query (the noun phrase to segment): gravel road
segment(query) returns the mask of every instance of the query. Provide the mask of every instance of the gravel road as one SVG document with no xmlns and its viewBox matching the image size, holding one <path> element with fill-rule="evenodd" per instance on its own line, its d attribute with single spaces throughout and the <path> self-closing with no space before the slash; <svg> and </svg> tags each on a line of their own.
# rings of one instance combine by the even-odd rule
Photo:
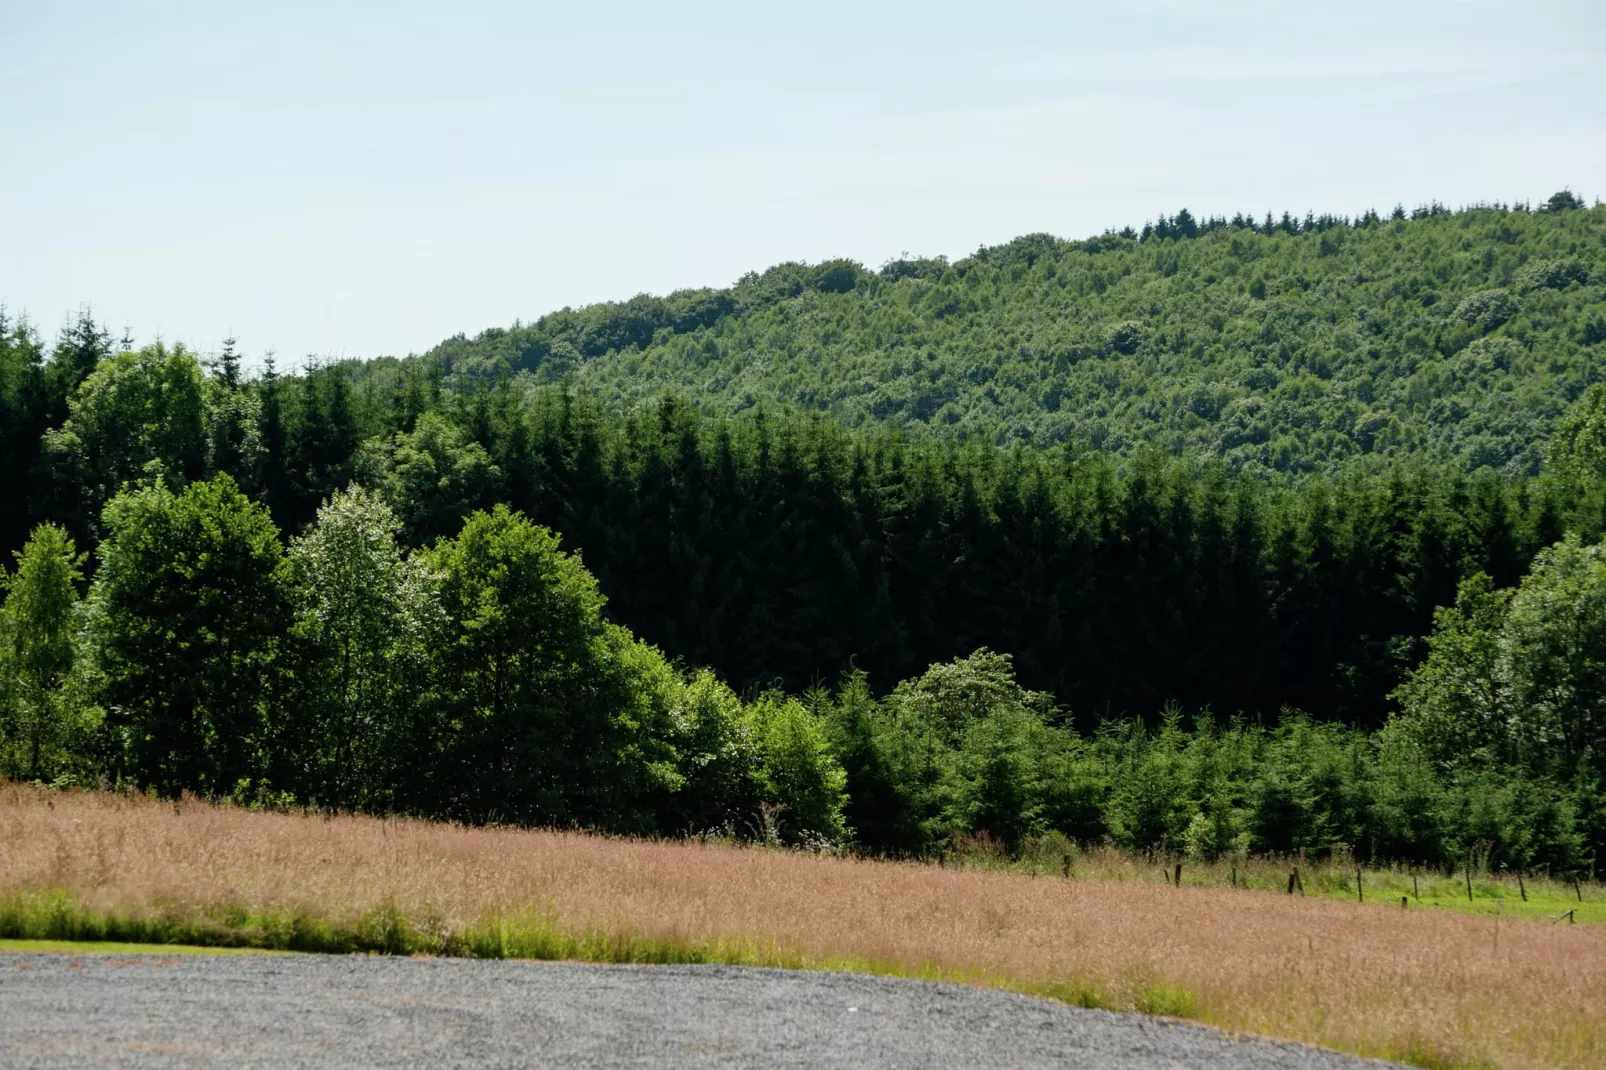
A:
<svg viewBox="0 0 1606 1070">
<path fill-rule="evenodd" d="M 371 1067 L 796 1067 L 1021 1068 L 1347 1070 L 1383 1066 L 1298 1045 L 1231 1039 L 1209 1030 L 1102 1011 L 1089 1011 L 996 991 L 856 975 L 710 966 L 660 967 L 316 956 L 203 956 L 0 954 L 0 1067 L 21 1068 L 108 1066 L 138 1068 L 226 1067 L 230 1070 Z"/>
</svg>

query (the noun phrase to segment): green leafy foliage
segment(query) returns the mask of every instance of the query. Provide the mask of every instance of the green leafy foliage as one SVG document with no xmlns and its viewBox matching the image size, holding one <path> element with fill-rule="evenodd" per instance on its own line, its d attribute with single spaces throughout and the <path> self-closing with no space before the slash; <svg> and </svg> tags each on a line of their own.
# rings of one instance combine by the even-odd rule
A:
<svg viewBox="0 0 1606 1070">
<path fill-rule="evenodd" d="M 140 479 L 152 465 L 179 484 L 204 477 L 207 452 L 206 417 L 201 367 L 193 355 L 180 346 L 169 349 L 161 344 L 103 359 L 71 397 L 67 422 L 45 436 L 44 449 L 50 463 L 58 468 L 57 485 L 78 490 L 75 513 L 91 524 L 121 485 Z"/>
<path fill-rule="evenodd" d="M 0 773 L 462 820 L 748 837 L 804 847 L 939 858 L 955 846 L 1013 853 L 1081 840 L 1208 859 L 1259 852 L 1583 871 L 1605 847 L 1606 564 L 1606 395 L 1597 381 L 1606 322 L 1603 213 L 1566 194 L 1533 213 L 1496 207 L 1356 219 L 1198 220 L 1183 212 L 1136 231 L 1074 243 L 1034 234 L 964 259 L 779 265 L 733 286 L 558 312 L 530 326 L 449 340 L 425 358 L 326 365 L 244 381 L 233 342 L 205 365 L 180 346 L 117 347 L 85 311 L 47 348 L 25 322 L 0 323 L 0 535 L 24 549 L 0 616 Z"/>
<path fill-rule="evenodd" d="M 1547 448 L 1547 466 L 1549 471 L 1581 495 L 1599 494 L 1599 488 L 1606 484 L 1606 385 L 1597 384 L 1582 395 L 1559 422 Z"/>
<path fill-rule="evenodd" d="M 1500 638 L 1512 591 L 1494 589 L 1488 577 L 1478 573 L 1462 582 L 1455 606 L 1436 611 L 1434 632 L 1428 640 L 1428 655 L 1395 694 L 1407 713 L 1413 730 L 1441 763 L 1473 758 L 1499 762 L 1516 760 L 1515 746 L 1507 723 L 1509 696 Z"/>
<path fill-rule="evenodd" d="M 830 747 L 825 729 L 811 709 L 795 698 L 772 694 L 761 696 L 747 711 L 749 731 L 758 758 L 757 779 L 765 800 L 777 809 L 767 813 L 760 807 L 761 833 L 765 838 L 793 844 L 835 844 L 845 838 L 844 814 L 846 775 Z"/>
<path fill-rule="evenodd" d="M 436 576 L 448 625 L 442 652 L 444 721 L 439 728 L 444 763 L 455 773 L 434 786 L 434 807 L 481 821 L 492 815 L 514 821 L 629 828 L 647 819 L 633 808 L 674 773 L 674 754 L 666 739 L 670 679 L 658 679 L 661 659 L 601 616 L 604 599 L 578 559 L 559 550 L 557 537 L 503 506 L 469 517 L 457 538 L 437 543 L 423 559 Z"/>
<path fill-rule="evenodd" d="M 262 398 L 255 392 L 247 389 L 241 379 L 234 339 L 225 340 L 223 352 L 205 381 L 207 422 L 207 471 L 227 473 L 243 487 L 255 492 L 264 462 Z"/>
<path fill-rule="evenodd" d="M 1585 545 L 1574 535 L 1542 552 L 1516 590 L 1493 591 L 1486 577 L 1476 576 L 1464 583 L 1455 608 L 1440 611 L 1428 656 L 1399 691 L 1403 721 L 1443 763 L 1522 768 L 1528 775 L 1568 781 L 1581 772 L 1594 778 L 1606 775 L 1606 560 L 1606 544 Z"/>
<path fill-rule="evenodd" d="M 682 834 L 735 833 L 738 824 L 761 816 L 765 797 L 757 775 L 761 759 L 752 734 L 752 724 L 739 697 L 711 671 L 704 669 L 691 674 L 679 691 L 670 722 L 677 758 L 676 777 L 666 781 L 667 790 L 658 803 L 659 820 L 664 830 Z"/>
<path fill-rule="evenodd" d="M 1135 851 L 1208 859 L 1255 854 L 1323 856 L 1343 850 L 1365 860 L 1457 864 L 1477 850 L 1480 865 L 1575 874 L 1603 845 L 1574 789 L 1515 773 L 1509 766 L 1439 763 L 1406 721 L 1375 734 L 1293 715 L 1275 728 L 1196 715 L 1190 724 L 1174 710 L 1152 729 L 1135 720 L 1111 720 L 1090 736 L 1075 733 L 1053 707 L 1014 685 L 1008 659 L 985 651 L 941 666 L 876 701 L 858 677 L 850 677 L 835 695 L 814 695 L 847 771 L 848 812 L 861 850 L 924 857 L 991 841 L 1011 854 L 1055 835 L 1081 842 L 1108 842 Z M 908 696 L 922 692 L 965 709 L 978 692 L 994 695 L 953 733 L 924 698 L 910 704 Z"/>
<path fill-rule="evenodd" d="M 226 474 L 175 493 L 160 480 L 125 491 L 108 503 L 101 523 L 107 535 L 99 548 L 100 564 L 89 598 L 89 639 L 96 658 L 109 725 L 118 733 L 116 761 L 136 782 L 170 795 L 188 791 L 224 796 L 261 775 L 272 671 L 288 624 L 278 575 L 284 551 L 266 509 L 248 500 Z"/>
<path fill-rule="evenodd" d="M 1517 589 L 1495 590 L 1482 575 L 1464 582 L 1456 607 L 1440 611 L 1427 657 L 1396 694 L 1402 711 L 1388 731 L 1421 748 L 1448 780 L 1464 790 L 1462 820 L 1484 827 L 1475 839 L 1489 842 L 1519 865 L 1573 865 L 1606 847 L 1606 817 L 1599 806 L 1600 786 L 1606 782 L 1606 680 L 1606 544 L 1587 545 L 1573 535 L 1542 552 Z"/>
<path fill-rule="evenodd" d="M 54 779 L 81 771 L 84 763 L 74 760 L 84 753 L 97 713 L 86 701 L 79 661 L 79 589 L 84 559 L 62 528 L 44 523 L 36 529 L 17 558 L 16 573 L 0 574 L 0 588 L 7 595 L 0 609 L 0 773 L 32 779 Z"/>
<path fill-rule="evenodd" d="M 391 439 L 375 438 L 366 442 L 356 462 L 362 481 L 379 487 L 400 516 L 409 541 L 418 545 L 452 533 L 476 506 L 497 501 L 503 496 L 503 472 L 491 461 L 483 446 L 439 413 L 422 414 L 412 431 L 398 431 Z"/>
<path fill-rule="evenodd" d="M 1530 766 L 1545 761 L 1564 777 L 1587 765 L 1596 776 L 1606 774 L 1606 544 L 1583 545 L 1575 534 L 1540 554 L 1511 601 L 1503 636 L 1516 723 L 1527 738 L 1521 741 L 1531 755 Z"/>
<path fill-rule="evenodd" d="M 1221 456 L 1232 469 L 1318 472 L 1364 457 L 1415 458 L 1532 473 L 1554 419 L 1598 376 L 1600 336 L 1588 326 L 1606 315 L 1606 208 L 1523 211 L 1481 206 L 1452 213 L 1434 206 L 1391 222 L 1375 217 L 1195 221 L 1186 211 L 1130 237 L 1110 234 L 1079 242 L 1032 234 L 959 260 L 894 260 L 875 273 L 844 262 L 779 265 L 723 291 L 690 291 L 554 313 L 532 324 L 446 340 L 426 356 L 461 388 L 515 373 L 541 383 L 562 380 L 624 404 L 678 389 L 715 412 L 740 413 L 767 402 L 828 413 L 840 422 L 1002 444 L 1026 443 L 1130 454 L 1144 444 Z M 1500 341 L 1501 366 L 1486 374 L 1463 353 L 1482 337 Z"/>
<path fill-rule="evenodd" d="M 290 542 L 283 585 L 295 621 L 291 627 L 293 680 L 280 682 L 280 688 L 294 688 L 295 698 L 284 705 L 296 715 L 276 728 L 279 747 L 299 794 L 333 807 L 382 809 L 392 804 L 399 763 L 406 757 L 415 730 L 409 715 L 428 692 L 428 645 L 440 630 L 433 588 L 420 565 L 405 558 L 396 538 L 399 521 L 370 491 L 357 487 L 337 493 L 322 508 L 306 534 Z"/>
<path fill-rule="evenodd" d="M 818 417 L 769 413 L 742 420 L 704 416 L 674 398 L 613 419 L 592 398 L 551 388 L 504 409 L 503 394 L 480 395 L 456 414 L 462 456 L 488 456 L 507 477 L 495 492 L 580 548 L 619 620 L 673 657 L 714 668 L 739 689 L 782 684 L 795 692 L 859 666 L 881 680 L 898 680 L 982 646 L 1011 652 L 1022 680 L 1075 710 L 1085 729 L 1106 714 L 1156 715 L 1167 703 L 1276 717 L 1282 706 L 1377 726 L 1437 607 L 1453 600 L 1459 579 L 1479 570 L 1512 584 L 1533 555 L 1570 524 L 1586 532 L 1600 520 L 1574 508 L 1585 496 L 1556 480 L 1399 465 L 1377 475 L 1354 469 L 1289 485 L 1227 474 L 1223 465 L 1146 453 L 1123 462 L 843 430 Z M 387 488 L 400 509 L 416 499 Z"/>
<path fill-rule="evenodd" d="M 223 475 L 175 492 L 159 481 L 125 490 L 106 508 L 106 537 L 82 640 L 70 627 L 76 557 L 60 529 L 43 528 L 30 547 L 4 609 L 7 697 L 44 690 L 70 698 L 40 733 L 40 768 L 94 770 L 157 789 L 488 821 L 574 825 L 630 832 L 715 832 L 801 846 L 918 857 L 994 844 L 1009 854 L 1076 839 L 1210 860 L 1228 855 L 1350 853 L 1366 861 L 1459 862 L 1576 874 L 1606 846 L 1599 810 L 1598 597 L 1606 587 L 1602 550 L 1570 538 L 1540 555 L 1532 572 L 1509 598 L 1478 576 L 1463 583 L 1457 607 L 1440 611 L 1428 658 L 1400 691 L 1404 713 L 1379 733 L 1289 714 L 1276 727 L 1167 712 L 1155 726 L 1114 718 L 1083 734 L 1050 695 L 1020 686 L 1011 657 L 984 650 L 934 666 L 877 698 L 862 671 L 798 699 L 773 690 L 744 701 L 706 669 L 686 674 L 604 616 L 598 584 L 549 531 L 504 506 L 470 515 L 457 535 L 410 554 L 396 539 L 399 522 L 376 495 L 359 487 L 334 495 L 283 557 L 270 519 Z M 62 689 L 81 641 L 96 672 L 92 692 Z M 59 729 L 98 701 L 109 711 L 107 736 Z M 15 620 L 43 621 L 53 654 L 17 646 Z M 5 760 L 18 764 L 29 720 L 8 720 Z"/>
</svg>

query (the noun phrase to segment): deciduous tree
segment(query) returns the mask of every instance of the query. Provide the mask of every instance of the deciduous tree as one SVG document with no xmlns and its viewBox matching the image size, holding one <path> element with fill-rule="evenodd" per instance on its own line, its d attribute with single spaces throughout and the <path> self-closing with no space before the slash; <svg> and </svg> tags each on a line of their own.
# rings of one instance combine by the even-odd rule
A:
<svg viewBox="0 0 1606 1070">
<path fill-rule="evenodd" d="M 216 796 L 247 789 L 266 771 L 265 734 L 273 668 L 288 624 L 278 574 L 283 556 L 278 534 L 265 508 L 248 500 L 227 474 L 175 491 L 159 480 L 128 488 L 108 503 L 101 522 L 106 534 L 99 548 L 100 564 L 89 598 L 89 635 L 109 719 L 123 746 L 117 764 L 137 783 L 173 796 L 185 790 Z"/>
</svg>

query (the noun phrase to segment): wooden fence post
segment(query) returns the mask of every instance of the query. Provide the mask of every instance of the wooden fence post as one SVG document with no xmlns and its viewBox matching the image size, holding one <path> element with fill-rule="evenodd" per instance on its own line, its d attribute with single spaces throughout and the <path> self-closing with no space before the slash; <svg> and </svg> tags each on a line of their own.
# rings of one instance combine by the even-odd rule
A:
<svg viewBox="0 0 1606 1070">
<path fill-rule="evenodd" d="M 1519 870 L 1517 875 L 1518 879 L 1520 896 L 1522 901 L 1526 903 L 1527 899 L 1523 874 L 1521 870 Z"/>
<path fill-rule="evenodd" d="M 1468 896 L 1469 902 L 1473 902 L 1473 895 L 1471 879 L 1470 851 L 1466 859 L 1465 874 L 1466 889 Z"/>
<path fill-rule="evenodd" d="M 1175 865 L 1174 882 L 1174 886 L 1180 888 L 1182 872 L 1182 865 L 1180 862 Z"/>
<path fill-rule="evenodd" d="M 1357 890 L 1358 902 L 1364 903 L 1364 894 L 1362 881 L 1363 877 L 1361 867 L 1357 866 L 1356 871 Z"/>
</svg>

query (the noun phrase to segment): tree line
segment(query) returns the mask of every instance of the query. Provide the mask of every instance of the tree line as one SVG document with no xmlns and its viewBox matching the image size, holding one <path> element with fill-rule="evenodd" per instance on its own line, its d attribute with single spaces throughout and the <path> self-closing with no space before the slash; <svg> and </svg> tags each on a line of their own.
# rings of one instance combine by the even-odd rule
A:
<svg viewBox="0 0 1606 1070">
<path fill-rule="evenodd" d="M 1605 838 L 1603 667 L 1606 663 L 1606 547 L 1569 538 L 1544 552 L 1516 590 L 1496 591 L 1483 573 L 1466 580 L 1455 606 L 1441 610 L 1428 657 L 1399 690 L 1400 712 L 1376 733 L 1290 713 L 1276 727 L 1167 710 L 1155 723 L 1115 718 L 1084 734 L 1051 695 L 1020 687 L 1010 657 L 985 650 L 935 665 L 878 697 L 862 669 L 796 696 L 774 689 L 739 695 L 708 669 L 687 671 L 603 616 L 598 584 L 550 532 L 504 505 L 470 514 L 456 533 L 409 552 L 398 537 L 403 525 L 380 495 L 358 484 L 333 494 L 303 533 L 283 541 L 267 510 L 224 475 L 178 487 L 161 475 L 124 488 L 106 505 L 96 575 L 83 591 L 84 557 L 62 527 L 42 523 L 19 554 L 0 613 L 0 774 L 65 783 L 98 783 L 267 804 L 673 835 L 716 833 L 820 849 L 930 858 L 962 836 L 988 835 L 1014 851 L 1045 835 L 1202 857 L 1347 850 L 1363 861 L 1453 864 L 1476 852 L 1481 865 L 1571 876 L 1591 869 Z"/>
<path fill-rule="evenodd" d="M 556 537 L 504 506 L 471 515 L 454 536 L 409 554 L 398 542 L 396 517 L 376 495 L 360 486 L 334 493 L 302 534 L 283 542 L 267 510 L 224 475 L 183 485 L 161 476 L 128 486 L 107 503 L 94 580 L 80 592 L 84 559 L 61 527 L 41 524 L 18 557 L 0 625 L 5 655 L 4 773 L 28 778 L 131 785 L 159 792 L 375 812 L 408 812 L 461 820 L 604 828 L 627 832 L 690 831 L 762 812 L 762 803 L 786 801 L 789 834 L 841 837 L 841 772 L 830 764 L 821 732 L 796 699 L 775 695 L 744 702 L 706 672 L 684 674 L 600 613 L 604 598 L 576 558 L 559 550 Z"/>
</svg>

